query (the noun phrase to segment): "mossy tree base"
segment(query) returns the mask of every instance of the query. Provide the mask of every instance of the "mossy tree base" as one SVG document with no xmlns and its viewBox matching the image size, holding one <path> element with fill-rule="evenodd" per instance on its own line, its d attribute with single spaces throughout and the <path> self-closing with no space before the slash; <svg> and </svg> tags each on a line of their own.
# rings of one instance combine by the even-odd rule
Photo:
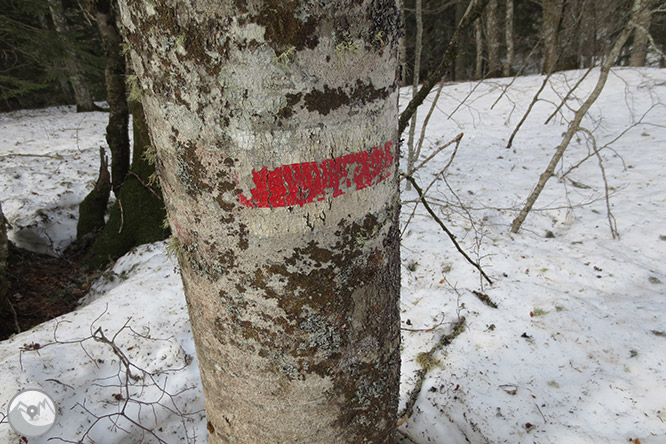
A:
<svg viewBox="0 0 666 444">
<path fill-rule="evenodd" d="M 133 110 L 134 149 L 132 166 L 119 191 L 116 204 L 112 208 L 108 221 L 95 240 L 90 250 L 83 259 L 83 264 L 90 267 L 99 268 L 120 257 L 136 246 L 161 240 L 169 236 L 169 230 L 163 227 L 163 223 L 166 217 L 166 213 L 161 195 L 161 190 L 156 186 L 148 185 L 155 170 L 154 165 L 146 159 L 145 153 L 151 148 L 142 109 L 139 104 L 134 104 Z"/>
<path fill-rule="evenodd" d="M 125 181 L 120 191 L 118 200 L 111 210 L 110 217 L 107 223 L 96 239 L 91 249 L 83 259 L 84 265 L 95 268 L 101 267 L 125 254 L 132 248 L 141 244 L 154 242 L 165 239 L 169 234 L 169 230 L 161 227 L 166 215 L 163 202 L 154 195 L 135 177 L 131 175 Z"/>
</svg>

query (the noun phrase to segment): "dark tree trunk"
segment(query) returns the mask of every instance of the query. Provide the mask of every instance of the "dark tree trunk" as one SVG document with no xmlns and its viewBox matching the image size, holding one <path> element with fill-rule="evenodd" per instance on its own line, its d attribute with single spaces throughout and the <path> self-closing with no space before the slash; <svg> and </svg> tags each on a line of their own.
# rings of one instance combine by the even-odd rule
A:
<svg viewBox="0 0 666 444">
<path fill-rule="evenodd" d="M 93 101 L 85 80 L 82 68 L 78 60 L 78 57 L 72 44 L 67 41 L 68 26 L 66 20 L 64 7 L 61 0 L 47 0 L 55 28 L 68 51 L 67 52 L 66 68 L 75 97 L 77 109 L 77 112 L 83 112 L 94 111 L 98 109 Z"/>
<path fill-rule="evenodd" d="M 98 179 L 93 189 L 79 205 L 79 219 L 77 225 L 77 242 L 83 246 L 93 239 L 95 234 L 104 227 L 105 223 L 104 217 L 106 213 L 107 205 L 111 189 L 111 185 L 110 176 L 108 170 L 108 161 L 103 148 L 100 147 L 100 167 Z"/>
<path fill-rule="evenodd" d="M 95 240 L 90 250 L 86 255 L 83 262 L 88 266 L 97 268 L 103 266 L 125 254 L 132 248 L 141 244 L 154 242 L 165 239 L 169 234 L 169 230 L 163 226 L 166 215 L 160 189 L 154 182 L 155 166 L 150 160 L 151 145 L 142 108 L 139 103 L 134 103 L 133 108 L 133 125 L 134 145 L 132 166 L 117 196 L 117 201 L 111 211 L 108 221 Z"/>
<path fill-rule="evenodd" d="M 10 311 L 8 297 L 7 262 L 8 264 L 8 251 L 7 224 L 0 203 L 0 319 L 7 319 Z M 4 338 L 6 333 L 11 330 L 6 326 L 0 326 L 0 333 Z"/>
<path fill-rule="evenodd" d="M 111 151 L 111 181 L 114 194 L 118 195 L 119 190 L 129 170 L 130 156 L 128 129 L 129 113 L 126 86 L 126 65 L 125 58 L 122 52 L 122 38 L 118 30 L 116 13 L 114 0 L 88 0 L 97 22 L 99 31 L 102 38 L 106 63 L 105 70 L 105 76 L 107 96 L 107 102 L 109 106 L 109 120 L 106 130 L 106 139 Z"/>
</svg>

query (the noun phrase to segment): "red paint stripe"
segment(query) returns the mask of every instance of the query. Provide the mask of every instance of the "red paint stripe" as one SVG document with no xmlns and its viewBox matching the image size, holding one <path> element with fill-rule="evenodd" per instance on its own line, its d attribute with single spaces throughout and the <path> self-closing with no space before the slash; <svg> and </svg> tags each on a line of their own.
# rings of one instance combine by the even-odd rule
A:
<svg viewBox="0 0 666 444">
<path fill-rule="evenodd" d="M 383 148 L 377 147 L 318 162 L 307 162 L 281 166 L 272 170 L 265 167 L 258 171 L 253 170 L 252 177 L 255 186 L 250 191 L 250 199 L 240 193 L 239 198 L 241 205 L 253 208 L 271 208 L 296 206 L 322 200 L 329 196 L 338 197 L 350 191 L 359 190 L 378 184 L 391 175 L 394 158 L 391 152 L 392 142 L 386 142 Z"/>
</svg>

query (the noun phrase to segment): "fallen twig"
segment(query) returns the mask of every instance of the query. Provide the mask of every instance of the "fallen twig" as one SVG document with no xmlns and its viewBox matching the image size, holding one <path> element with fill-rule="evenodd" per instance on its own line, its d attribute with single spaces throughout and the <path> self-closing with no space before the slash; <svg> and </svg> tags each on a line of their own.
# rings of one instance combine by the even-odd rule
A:
<svg viewBox="0 0 666 444">
<path fill-rule="evenodd" d="M 412 415 L 415 404 L 419 396 L 424 382 L 429 369 L 421 368 L 416 373 L 416 382 L 409 394 L 404 408 L 398 413 L 398 418 L 397 425 L 398 427 L 408 420 Z M 458 336 L 465 331 L 465 318 L 461 317 L 454 325 L 451 333 L 442 336 L 436 344 L 425 355 L 428 357 L 433 357 L 436 352 L 449 345 Z"/>
</svg>

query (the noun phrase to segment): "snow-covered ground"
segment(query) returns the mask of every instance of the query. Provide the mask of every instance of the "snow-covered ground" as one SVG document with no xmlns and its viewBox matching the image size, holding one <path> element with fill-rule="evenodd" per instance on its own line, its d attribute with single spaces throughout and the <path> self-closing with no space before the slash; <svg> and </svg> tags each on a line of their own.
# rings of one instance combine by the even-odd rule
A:
<svg viewBox="0 0 666 444">
<path fill-rule="evenodd" d="M 596 82 L 597 71 L 591 73 L 563 113 L 544 126 L 544 121 L 583 72 L 556 73 L 508 151 L 505 143 L 544 78 L 537 76 L 519 78 L 505 91 L 510 79 L 448 85 L 444 89 L 426 132 L 423 159 L 461 131 L 465 135 L 445 178 L 434 179 L 449 160 L 453 147 L 446 148 L 415 175 L 422 187 L 434 182 L 427 194 L 432 206 L 463 246 L 494 280 L 493 286 L 481 282 L 478 274 L 456 251 L 448 238 L 420 204 L 411 220 L 415 191 L 403 193 L 403 252 L 402 322 L 403 330 L 402 403 L 414 385 L 418 354 L 429 350 L 461 315 L 466 318 L 466 330 L 436 354 L 411 416 L 400 428 L 405 443 L 666 443 L 666 207 L 666 69 L 617 69 L 612 72 L 605 90 L 584 121 L 600 148 L 624 134 L 601 152 L 620 240 L 611 239 L 604 195 L 604 184 L 596 155 L 568 174 L 567 179 L 550 181 L 519 234 L 510 234 L 510 225 L 558 145 L 574 110 Z M 95 443 L 138 443 L 143 431 L 117 416 L 94 418 L 116 414 L 130 397 L 125 413 L 169 442 L 207 442 L 199 375 L 180 281 L 174 260 L 167 257 L 164 242 L 134 249 L 102 277 L 80 309 L 0 343 L 0 409 L 5 411 L 10 398 L 22 388 L 40 387 L 53 395 L 59 410 L 58 422 L 46 436 L 27 442 L 42 443 L 52 436 L 76 442 L 88 428 Z M 62 250 L 74 232 L 73 208 L 93 182 L 106 118 L 102 113 L 76 114 L 69 107 L 0 114 L 0 195 L 6 215 L 14 226 L 13 240 Z M 593 151 L 584 133 L 578 133 L 557 171 L 561 174 Z M 136 367 L 127 393 L 117 375 L 125 355 Z M 0 426 L 0 443 L 21 443 L 6 423 Z M 473 291 L 488 297 L 498 308 L 485 305 Z M 53 157 L 5 156 L 10 153 L 49 155 Z M 116 333 L 117 355 L 108 343 Z M 424 119 L 429 103 L 419 109 L 419 120 Z M 146 434 L 144 442 L 157 442 Z"/>
</svg>

